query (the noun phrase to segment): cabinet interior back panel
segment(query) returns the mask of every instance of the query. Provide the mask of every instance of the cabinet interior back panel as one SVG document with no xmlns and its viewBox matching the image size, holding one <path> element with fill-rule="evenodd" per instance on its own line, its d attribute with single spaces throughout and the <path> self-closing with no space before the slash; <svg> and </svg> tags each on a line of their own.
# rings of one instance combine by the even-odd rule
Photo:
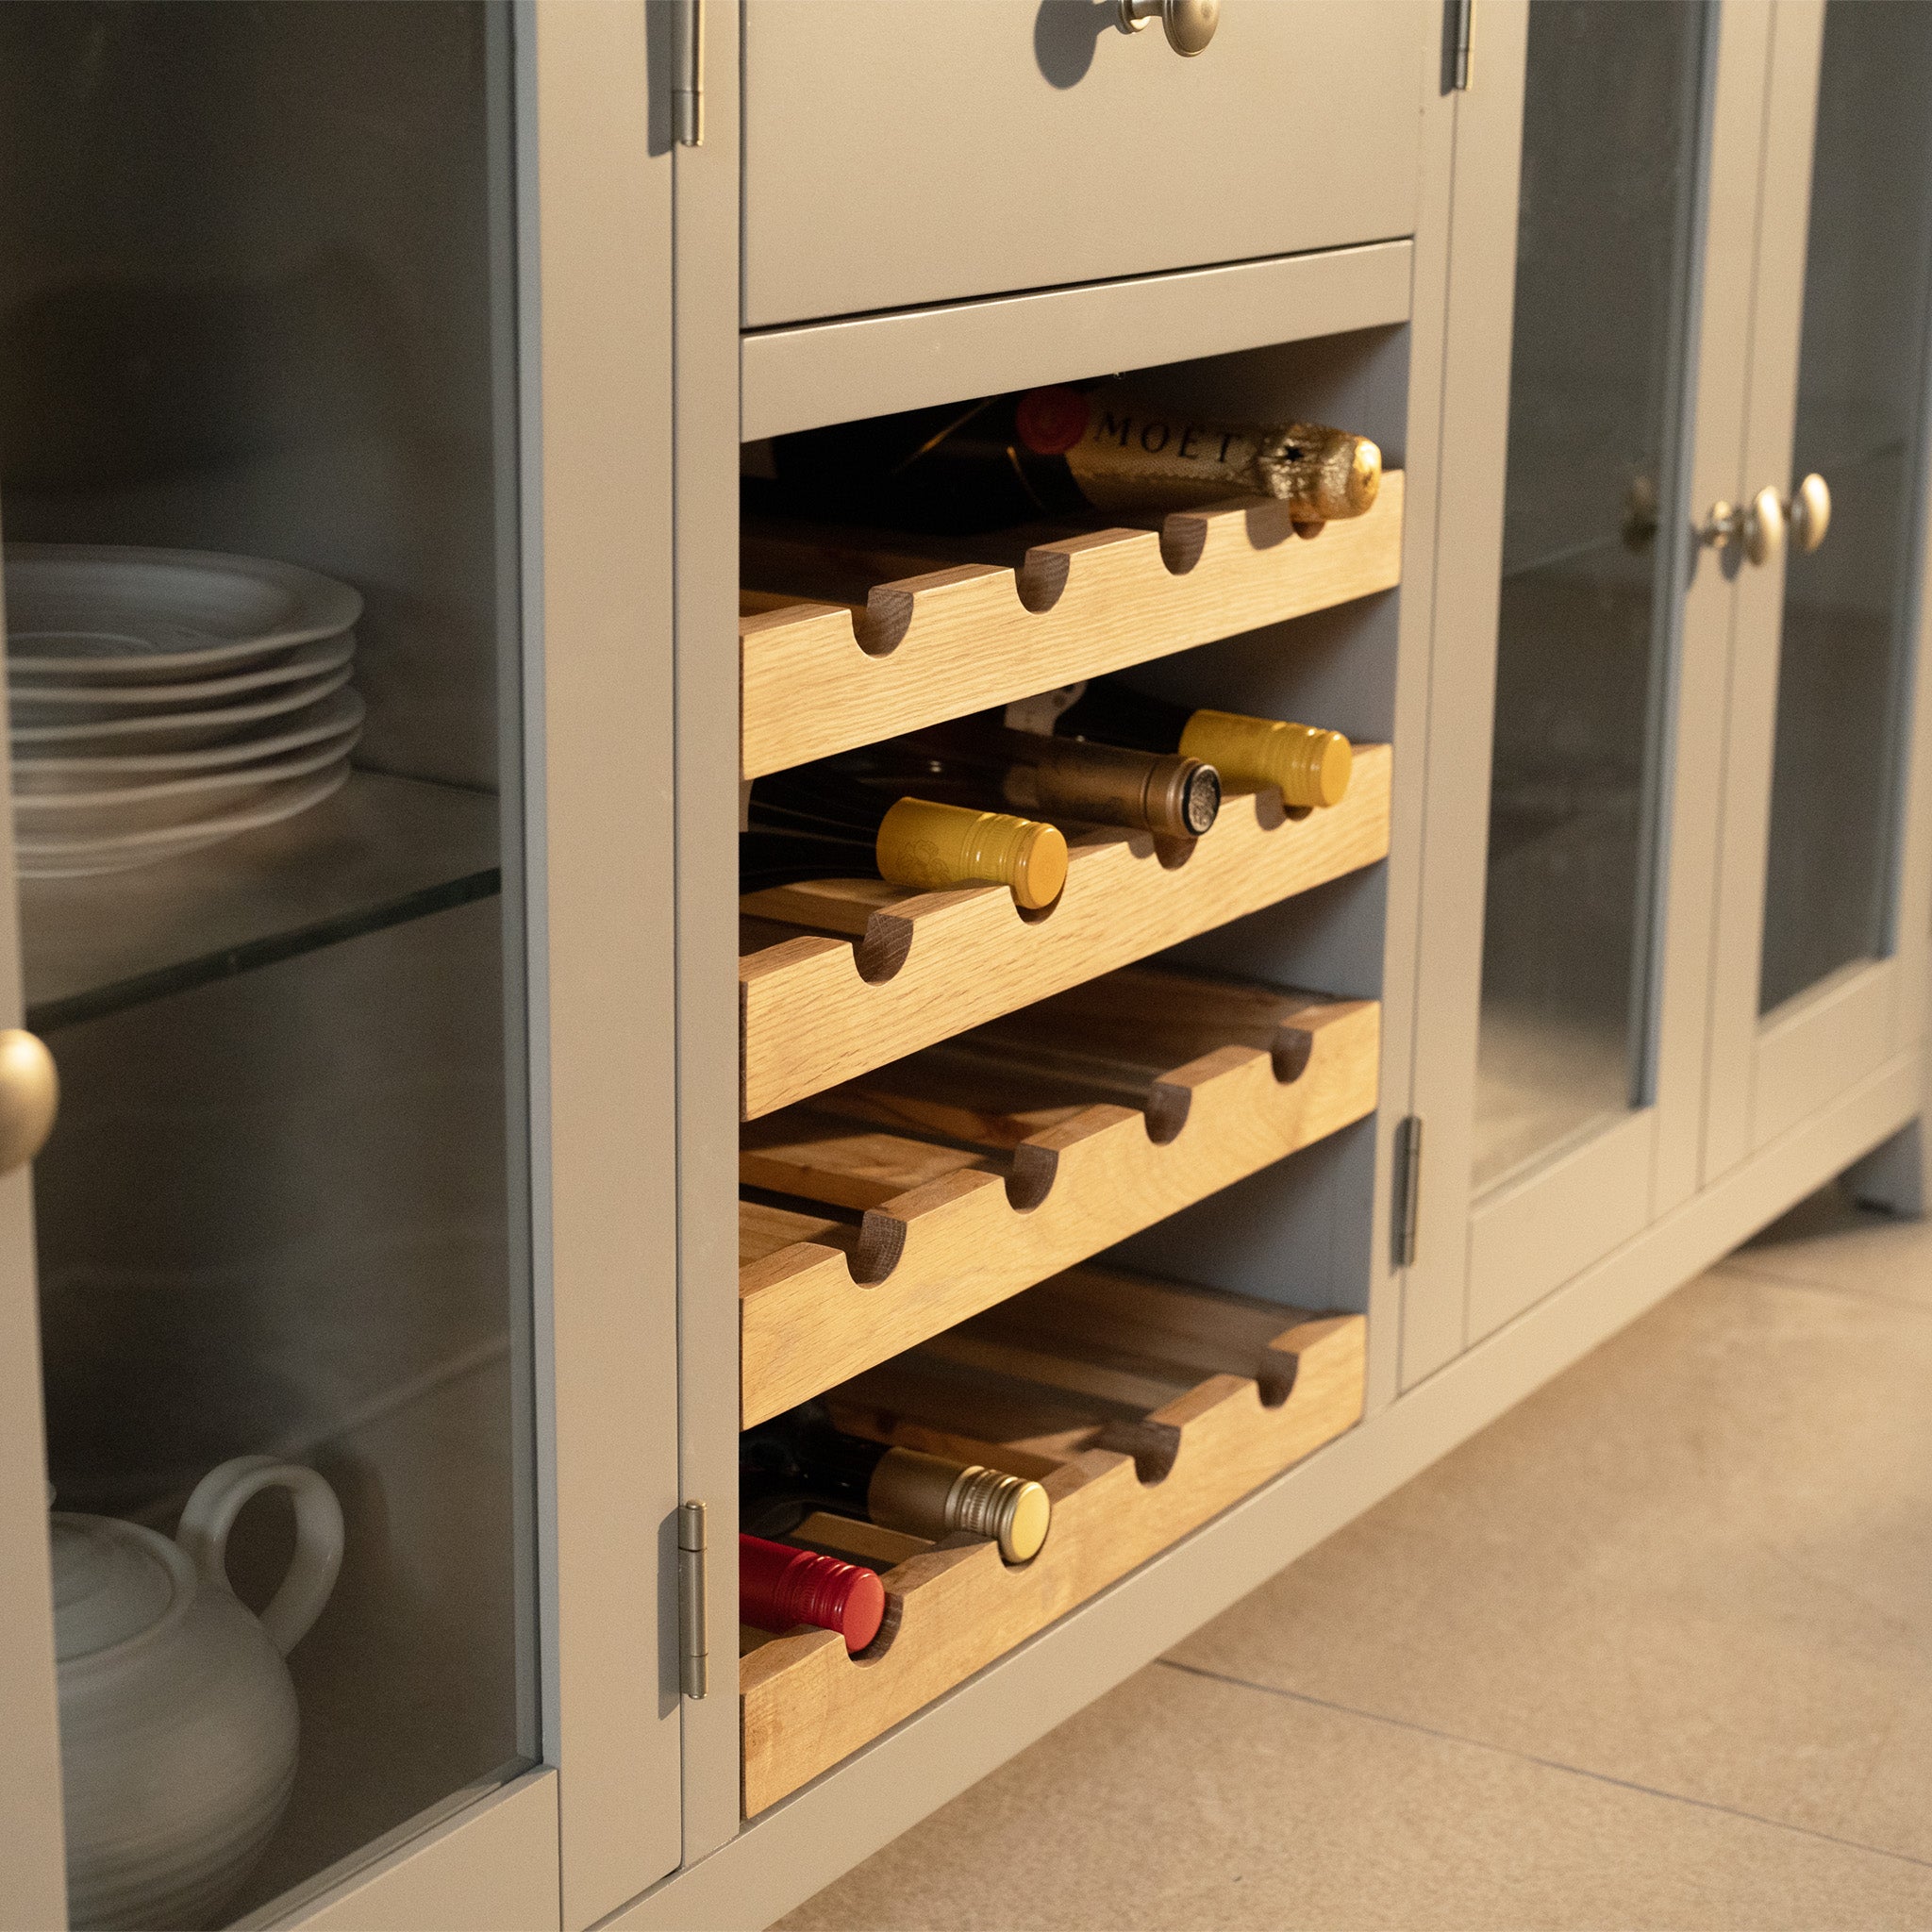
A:
<svg viewBox="0 0 1932 1932">
<path fill-rule="evenodd" d="M 1438 16 L 1411 0 L 1229 0 L 1210 46 L 1191 59 L 1170 50 L 1158 21 L 1131 37 L 1116 29 L 1113 0 L 968 0 L 961 6 L 891 0 L 748 0 L 745 45 L 745 324 L 751 327 L 1336 246 L 1407 235 L 1413 226 L 1422 96 Z M 1151 360 L 1143 345 L 1121 345 L 1124 364 Z"/>
</svg>

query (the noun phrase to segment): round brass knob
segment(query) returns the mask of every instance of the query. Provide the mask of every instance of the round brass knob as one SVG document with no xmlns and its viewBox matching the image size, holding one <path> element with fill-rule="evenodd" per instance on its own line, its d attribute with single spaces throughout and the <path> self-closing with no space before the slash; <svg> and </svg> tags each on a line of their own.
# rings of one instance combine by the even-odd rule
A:
<svg viewBox="0 0 1932 1932">
<path fill-rule="evenodd" d="M 1119 30 L 1127 33 L 1139 33 L 1152 19 L 1159 18 L 1170 47 L 1184 58 L 1200 55 L 1212 40 L 1218 26 L 1221 0 L 1117 0 Z"/>
<path fill-rule="evenodd" d="M 1743 530 L 1743 545 L 1746 558 L 1755 567 L 1776 562 L 1782 556 L 1786 535 L 1786 515 L 1783 498 L 1774 487 L 1766 486 L 1754 496 L 1745 513 Z"/>
<path fill-rule="evenodd" d="M 8 1174 L 32 1161 L 44 1144 L 55 1124 L 58 1104 L 58 1076 L 52 1055 L 39 1037 L 24 1029 L 0 1029 L 0 1174 Z"/>
<path fill-rule="evenodd" d="M 1829 528 L 1832 511 L 1831 492 L 1824 479 L 1815 472 L 1807 475 L 1797 487 L 1786 508 L 1791 539 L 1799 550 L 1806 553 L 1815 552 L 1824 541 Z"/>
</svg>

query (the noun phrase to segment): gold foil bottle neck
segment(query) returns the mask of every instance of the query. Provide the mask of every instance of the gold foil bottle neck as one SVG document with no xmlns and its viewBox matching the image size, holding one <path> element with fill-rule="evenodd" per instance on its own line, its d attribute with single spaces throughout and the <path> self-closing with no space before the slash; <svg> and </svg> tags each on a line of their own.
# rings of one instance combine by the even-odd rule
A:
<svg viewBox="0 0 1932 1932">
<path fill-rule="evenodd" d="M 1333 806 L 1345 795 L 1352 774 L 1352 746 L 1344 734 L 1317 727 L 1208 709 L 1194 710 L 1181 735 L 1180 750 L 1214 764 L 1227 787 L 1245 790 L 1278 789 L 1286 805 L 1299 808 Z"/>
<path fill-rule="evenodd" d="M 1027 1561 L 1042 1546 L 1051 1522 L 1051 1502 L 1040 1483 L 978 1465 L 963 1465 L 917 1451 L 894 1447 L 884 1456 L 874 1469 L 868 1490 L 868 1512 L 877 1525 L 935 1540 L 961 1532 L 997 1542 L 1005 1561 Z"/>
<path fill-rule="evenodd" d="M 1222 502 L 1241 494 L 1261 494 L 1284 503 L 1296 523 L 1318 523 L 1358 516 L 1369 510 L 1380 490 L 1382 454 L 1373 440 L 1331 426 L 1307 423 L 1241 425 L 1191 418 L 1147 400 L 1124 381 L 1098 384 L 1089 394 L 1087 432 L 1063 454 L 1074 480 L 1089 503 L 1103 510 L 1143 511 Z"/>
<path fill-rule="evenodd" d="M 1011 815 L 907 798 L 897 801 L 886 814 L 876 834 L 875 856 L 881 876 L 891 883 L 924 891 L 937 891 L 974 884 L 1007 885 L 1020 907 L 1034 910 L 1053 904 L 1064 886 L 1068 862 L 1065 838 L 1056 826 Z"/>
<path fill-rule="evenodd" d="M 1268 493 L 1287 503 L 1298 521 L 1321 522 L 1344 520 L 1364 514 L 1376 500 L 1383 467 L 1380 447 L 1368 438 L 1321 425 L 1294 424 L 1270 435 L 1257 458 L 1256 469 Z"/>
</svg>

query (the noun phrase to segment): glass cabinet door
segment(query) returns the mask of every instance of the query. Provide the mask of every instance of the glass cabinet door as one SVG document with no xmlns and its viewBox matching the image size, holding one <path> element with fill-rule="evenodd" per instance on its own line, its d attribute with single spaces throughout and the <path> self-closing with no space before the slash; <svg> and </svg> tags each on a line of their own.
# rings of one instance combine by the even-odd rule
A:
<svg viewBox="0 0 1932 1932">
<path fill-rule="evenodd" d="M 1674 0 L 1639 8 L 1575 0 L 1531 0 L 1485 14 L 1487 58 L 1458 101 L 1430 727 L 1428 844 L 1457 886 L 1424 890 L 1416 1107 L 1427 1132 L 1419 1246 L 1407 1281 L 1403 1376 L 1411 1383 L 1589 1267 L 1694 1186 L 1707 1029 L 1708 924 L 1693 909 L 1711 888 L 1735 569 L 1698 543 L 1692 507 L 1708 493 L 1736 494 L 1772 9 Z M 1479 921 L 1461 902 L 1469 851 L 1484 855 Z M 1507 155 L 1516 179 L 1513 208 L 1496 179 Z M 1464 398 L 1488 383 L 1481 424 Z"/>
<path fill-rule="evenodd" d="M 1683 556 L 1663 505 L 1678 504 L 1708 17 L 1700 6 L 1603 7 L 1591 0 L 1537 0 L 1529 11 L 1500 597 L 1473 1172 L 1479 1193 L 1622 1120 L 1645 1098 L 1648 999 L 1660 829 L 1664 715 Z"/>
<path fill-rule="evenodd" d="M 25 1019 L 58 1064 L 60 1110 L 33 1178 L 70 1910 L 76 1924 L 204 1925 L 248 1914 L 454 1799 L 508 1779 L 540 1757 L 521 631 L 508 8 L 483 5 L 12 5 L 0 8 L 0 454 L 13 820 Z"/>
<path fill-rule="evenodd" d="M 1908 0 L 1828 0 L 1811 88 L 1802 68 L 1792 74 L 1787 142 L 1816 105 L 1809 165 L 1784 192 L 1768 177 L 1765 216 L 1804 236 L 1803 258 L 1770 252 L 1754 378 L 1752 458 L 1745 481 L 1782 511 L 1782 538 L 1740 586 L 1738 681 L 1745 724 L 1730 781 L 1740 836 L 1726 909 L 1731 968 L 1723 1040 L 1713 1066 L 1711 1169 L 1718 1171 L 1875 1069 L 1895 1046 L 1909 992 L 1896 969 L 1900 952 L 1920 953 L 1924 932 L 1900 930 L 1901 841 L 1922 607 L 1926 337 L 1932 322 L 1932 11 Z M 1818 37 L 1816 14 L 1780 30 L 1788 41 Z M 1808 219 L 1797 224 L 1808 171 Z"/>
</svg>

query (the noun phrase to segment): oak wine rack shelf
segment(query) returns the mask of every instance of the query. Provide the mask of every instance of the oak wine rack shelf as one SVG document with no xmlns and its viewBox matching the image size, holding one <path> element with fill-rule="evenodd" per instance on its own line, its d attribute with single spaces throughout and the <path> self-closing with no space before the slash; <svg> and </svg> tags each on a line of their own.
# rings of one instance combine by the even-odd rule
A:
<svg viewBox="0 0 1932 1932">
<path fill-rule="evenodd" d="M 1007 1566 L 991 1541 L 934 1543 L 822 1513 L 805 1520 L 795 1539 L 882 1569 L 889 1607 L 879 1636 L 855 1658 L 834 1632 L 806 1627 L 770 1638 L 745 1631 L 741 1669 L 744 1815 L 755 1816 L 1353 1425 L 1362 1413 L 1365 1321 L 1358 1315 L 1324 1316 L 1111 1272 L 1074 1270 L 835 1391 L 832 1414 L 848 1430 L 1041 1479 L 1055 1503 L 1052 1526 L 1042 1550 L 1026 1565 Z"/>
<path fill-rule="evenodd" d="M 1367 514 L 1297 532 L 1281 505 L 1259 498 L 1168 515 L 1159 529 L 1110 528 L 1039 543 L 1016 566 L 971 561 L 870 583 L 873 576 L 930 560 L 855 548 L 833 533 L 782 546 L 758 574 L 776 583 L 742 597 L 740 620 L 741 713 L 741 776 L 753 777 L 1394 588 L 1400 579 L 1405 478 L 1391 471 Z M 828 579 L 855 600 L 811 601 Z M 896 538 L 898 548 L 917 550 L 922 539 Z"/>
<path fill-rule="evenodd" d="M 1168 973 L 1129 969 L 998 1026 L 765 1120 L 744 1133 L 740 1183 L 758 1197 L 740 1201 L 741 1427 L 752 1427 L 1371 1113 L 1376 1106 L 1380 1012 L 1376 1004 L 1231 987 Z M 1080 1021 L 1106 1007 L 1157 1055 L 1143 1099 L 1108 1100 L 1077 1058 L 1036 1042 L 1079 1036 Z"/>
<path fill-rule="evenodd" d="M 1022 914 L 1004 886 L 919 894 L 874 880 L 824 880 L 760 891 L 741 899 L 741 1118 L 754 1119 L 990 1020 L 1380 860 L 1389 851 L 1391 754 L 1387 745 L 1357 745 L 1349 793 L 1335 808 L 1291 815 L 1274 791 L 1229 796 L 1213 829 L 1182 852 L 1161 851 L 1147 835 L 1098 830 L 1071 839 L 1068 879 L 1058 902 L 1041 913 Z"/>
</svg>

